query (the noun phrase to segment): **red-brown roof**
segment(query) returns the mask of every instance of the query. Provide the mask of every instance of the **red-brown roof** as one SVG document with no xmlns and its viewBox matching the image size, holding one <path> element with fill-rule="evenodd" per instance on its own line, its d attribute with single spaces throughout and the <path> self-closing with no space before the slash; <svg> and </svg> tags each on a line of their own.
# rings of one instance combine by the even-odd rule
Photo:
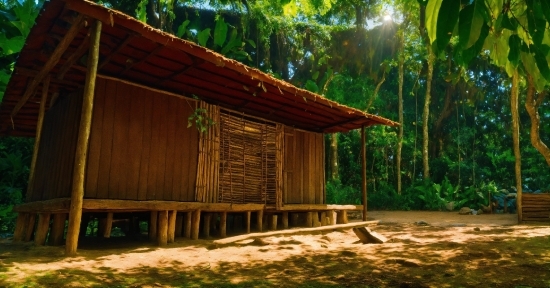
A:
<svg viewBox="0 0 550 288">
<path fill-rule="evenodd" d="M 190 42 L 153 28 L 123 13 L 83 0 L 52 0 L 45 4 L 21 52 L 0 108 L 0 135 L 34 136 L 41 92 L 40 86 L 31 98 L 11 120 L 10 115 L 32 80 L 49 58 L 53 51 L 70 27 L 77 13 L 86 15 L 88 25 L 80 30 L 61 59 L 51 71 L 50 97 L 56 90 L 72 91 L 83 87 L 85 75 L 85 61 L 77 61 L 60 81 L 57 77 L 62 66 L 87 38 L 93 20 L 97 19 L 103 22 L 101 38 L 99 74 L 191 97 L 196 96 L 205 101 L 223 107 L 305 130 L 328 133 L 344 131 L 377 124 L 397 126 L 396 122 L 348 107 L 275 78 L 265 73 Z"/>
</svg>

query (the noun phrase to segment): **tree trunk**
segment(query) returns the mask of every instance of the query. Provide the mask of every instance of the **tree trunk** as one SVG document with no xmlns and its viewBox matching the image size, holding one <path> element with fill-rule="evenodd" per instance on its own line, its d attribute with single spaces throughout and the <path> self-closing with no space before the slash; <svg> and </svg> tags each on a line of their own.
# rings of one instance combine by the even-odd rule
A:
<svg viewBox="0 0 550 288">
<path fill-rule="evenodd" d="M 386 79 L 385 76 L 386 72 L 385 71 L 385 67 L 382 67 L 382 69 L 384 69 L 382 77 L 377 85 L 367 104 L 365 111 L 368 112 L 368 111 L 372 105 L 372 104 L 378 93 L 380 89 L 382 84 L 384 83 Z"/>
<path fill-rule="evenodd" d="M 527 111 L 530 117 L 531 123 L 530 135 L 530 139 L 532 144 L 542 155 L 550 167 L 550 150 L 546 144 L 541 140 L 539 132 L 540 121 L 540 117 L 538 111 L 539 106 L 543 101 L 545 97 L 546 93 L 545 91 L 538 94 L 537 99 L 535 99 L 535 90 L 533 77 L 529 74 L 527 74 L 527 80 L 528 86 L 527 93 L 527 97 L 525 105 Z"/>
<path fill-rule="evenodd" d="M 522 221 L 521 200 L 522 190 L 521 181 L 521 159 L 520 146 L 519 123 L 518 102 L 519 79 L 519 75 L 516 67 L 512 79 L 512 87 L 510 101 L 511 106 L 512 122 L 513 146 L 514 153 L 515 159 L 515 172 L 517 195 L 517 201 L 518 221 L 521 222 Z"/>
<path fill-rule="evenodd" d="M 429 108 L 431 100 L 431 89 L 433 74 L 433 66 L 435 59 L 432 50 L 431 46 L 428 42 L 427 46 L 428 54 L 427 65 L 428 63 L 427 79 L 425 99 L 422 120 L 423 121 L 422 126 L 423 137 L 422 146 L 423 170 L 423 179 L 427 179 L 430 178 L 429 167 L 429 157 L 428 153 L 429 143 L 429 133 L 428 129 L 429 115 Z"/>
<path fill-rule="evenodd" d="M 397 192 L 400 196 L 402 190 L 401 175 L 401 167 L 403 139 L 404 128 L 403 109 L 403 96 L 404 74 L 404 28 L 401 28 L 400 38 L 399 55 L 398 74 L 399 79 L 398 88 L 398 106 L 399 122 L 400 124 L 398 134 L 398 140 L 396 156 L 396 164 L 397 186 Z"/>
<path fill-rule="evenodd" d="M 334 180 L 338 179 L 339 175 L 338 158 L 338 135 L 337 133 L 333 133 L 331 134 L 330 155 L 330 165 L 331 179 Z"/>
</svg>

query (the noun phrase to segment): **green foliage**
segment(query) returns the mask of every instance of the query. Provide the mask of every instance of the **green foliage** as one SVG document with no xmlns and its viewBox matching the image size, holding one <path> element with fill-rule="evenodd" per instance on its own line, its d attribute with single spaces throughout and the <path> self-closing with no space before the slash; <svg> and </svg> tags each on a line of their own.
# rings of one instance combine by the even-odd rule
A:
<svg viewBox="0 0 550 288">
<path fill-rule="evenodd" d="M 331 180 L 327 181 L 326 186 L 326 197 L 327 203 L 334 204 L 361 204 L 361 191 L 353 188 L 352 186 L 343 185 L 339 179 Z"/>
<path fill-rule="evenodd" d="M 0 43 L 2 43 L 0 46 L 0 102 L 1 102 L 12 72 L 14 68 L 14 63 L 16 58 L 23 46 L 37 15 L 42 2 L 36 2 L 33 0 L 27 0 L 20 2 L 15 2 L 8 8 L 0 10 Z"/>
<path fill-rule="evenodd" d="M 16 213 L 12 212 L 13 206 L 23 202 L 24 192 L 26 188 L 28 178 L 30 157 L 32 154 L 32 140 L 28 139 L 20 138 L 5 137 L 0 139 L 0 229 L 0 233 L 10 232 L 14 228 Z"/>
<path fill-rule="evenodd" d="M 206 109 L 202 108 L 198 108 L 194 110 L 194 112 L 188 118 L 188 123 L 187 128 L 188 128 L 192 127 L 194 123 L 196 127 L 199 132 L 203 133 L 207 131 L 209 127 L 210 127 L 217 124 L 216 123 L 213 119 L 209 117 Z"/>
</svg>

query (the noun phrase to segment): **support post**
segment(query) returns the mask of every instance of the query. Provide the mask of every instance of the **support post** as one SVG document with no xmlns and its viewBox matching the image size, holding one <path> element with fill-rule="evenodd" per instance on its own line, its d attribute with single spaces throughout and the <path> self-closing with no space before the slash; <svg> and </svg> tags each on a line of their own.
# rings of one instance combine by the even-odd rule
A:
<svg viewBox="0 0 550 288">
<path fill-rule="evenodd" d="M 329 221 L 328 225 L 335 225 L 336 223 L 336 219 L 335 214 L 336 214 L 334 210 L 329 210 L 328 213 L 328 217 L 326 217 L 330 220 Z"/>
<path fill-rule="evenodd" d="M 198 209 L 194 211 L 193 212 L 191 234 L 191 239 L 196 240 L 199 238 L 200 217 L 201 211 L 202 210 Z"/>
<path fill-rule="evenodd" d="M 326 211 L 325 213 L 324 211 L 320 213 L 320 225 L 323 226 L 327 226 L 326 215 Z"/>
<path fill-rule="evenodd" d="M 183 226 L 183 216 L 181 213 L 177 213 L 176 217 L 175 228 L 175 237 L 180 237 L 182 236 Z"/>
<path fill-rule="evenodd" d="M 313 227 L 313 212 L 306 212 L 306 227 Z"/>
<path fill-rule="evenodd" d="M 45 110 L 47 100 L 50 81 L 50 77 L 48 75 L 44 80 L 43 84 L 41 102 L 40 101 L 39 111 L 36 130 L 35 140 L 33 149 L 33 153 L 30 167 L 29 174 L 28 184 L 26 198 L 29 203 L 32 195 L 33 195 L 34 187 L 34 176 L 36 167 L 35 167 L 37 159 L 40 143 L 41 137 L 41 133 L 42 129 Z"/>
<path fill-rule="evenodd" d="M 166 246 L 168 242 L 168 212 L 167 210 L 163 210 L 158 212 L 158 245 L 161 246 Z"/>
<path fill-rule="evenodd" d="M 102 237 L 106 238 L 110 238 L 110 236 L 112 228 L 113 216 L 113 212 L 109 212 L 107 213 L 107 217 L 106 219 Z"/>
<path fill-rule="evenodd" d="M 203 213 L 203 235 L 205 238 L 209 238 L 210 236 L 211 223 L 212 213 Z"/>
<path fill-rule="evenodd" d="M 63 243 L 63 239 L 67 214 L 63 213 L 57 213 L 59 214 L 54 214 L 53 219 L 49 240 L 49 245 L 56 246 L 62 245 Z"/>
<path fill-rule="evenodd" d="M 172 243 L 175 241 L 176 221 L 177 215 L 177 211 L 175 210 L 171 210 L 173 211 L 169 211 L 168 218 L 168 224 L 167 241 L 168 243 Z"/>
<path fill-rule="evenodd" d="M 69 256 L 75 255 L 78 246 L 79 228 L 81 223 L 84 192 L 84 188 L 85 172 L 89 139 L 91 127 L 94 93 L 96 81 L 99 52 L 101 29 L 102 25 L 101 21 L 95 21 L 91 34 L 90 49 L 88 57 L 86 78 L 85 83 L 80 123 L 76 148 L 73 176 L 71 197 L 71 201 L 65 253 Z"/>
<path fill-rule="evenodd" d="M 227 225 L 227 211 L 226 213 L 225 211 L 220 213 L 220 237 L 222 238 L 226 237 Z"/>
<path fill-rule="evenodd" d="M 347 224 L 348 222 L 347 212 L 346 210 L 342 210 L 337 213 L 337 224 Z"/>
<path fill-rule="evenodd" d="M 277 230 L 277 225 L 278 215 L 274 214 L 270 214 L 272 215 L 269 215 L 269 225 L 270 225 L 269 229 L 273 231 Z"/>
<path fill-rule="evenodd" d="M 25 239 L 26 225 L 28 222 L 29 213 L 25 213 L 19 212 L 17 217 L 16 224 L 14 232 L 13 241 L 15 242 L 19 242 L 24 240 Z"/>
<path fill-rule="evenodd" d="M 248 234 L 250 233 L 251 217 L 251 211 L 246 211 L 245 215 L 246 221 L 246 233 Z"/>
<path fill-rule="evenodd" d="M 152 241 L 156 241 L 157 237 L 158 232 L 157 234 L 158 228 L 157 230 L 158 218 L 158 211 L 151 211 L 150 215 L 149 228 L 149 239 Z"/>
<path fill-rule="evenodd" d="M 361 172 L 362 180 L 362 202 L 363 208 L 362 219 L 363 221 L 367 221 L 367 188 L 366 167 L 366 161 L 365 130 L 365 126 L 363 125 L 361 129 L 361 164 L 362 168 Z"/>
<path fill-rule="evenodd" d="M 45 245 L 47 235 L 48 235 L 49 226 L 50 222 L 50 218 L 51 214 L 49 213 L 40 213 L 39 216 L 38 223 L 34 240 L 35 244 L 36 245 L 41 246 Z"/>
<path fill-rule="evenodd" d="M 263 224 L 263 215 L 264 211 L 262 210 L 258 210 L 257 213 L 257 228 L 258 232 L 262 232 Z"/>
<path fill-rule="evenodd" d="M 34 228 L 36 220 L 36 214 L 32 213 L 31 213 L 27 219 L 25 235 L 24 241 L 27 242 L 28 242 L 32 239 L 34 232 Z"/>
<path fill-rule="evenodd" d="M 189 211 L 187 211 L 185 217 L 185 237 L 187 238 L 191 238 L 192 218 L 193 212 Z"/>
<path fill-rule="evenodd" d="M 289 228 L 289 224 L 288 219 L 289 213 L 287 212 L 283 212 L 282 217 L 282 221 L 283 229 L 287 229 Z"/>
</svg>

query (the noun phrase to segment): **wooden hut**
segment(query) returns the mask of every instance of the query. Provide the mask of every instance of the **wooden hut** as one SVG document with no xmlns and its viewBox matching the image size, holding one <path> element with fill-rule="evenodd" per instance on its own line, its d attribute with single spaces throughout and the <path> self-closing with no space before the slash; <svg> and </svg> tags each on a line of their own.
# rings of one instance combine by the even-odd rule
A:
<svg viewBox="0 0 550 288">
<path fill-rule="evenodd" d="M 75 254 L 84 214 L 101 218 L 101 235 L 109 237 L 113 218 L 120 214 L 147 216 L 150 238 L 164 245 L 180 235 L 198 239 L 201 225 L 203 235 L 208 236 L 214 217 L 219 223 L 219 235 L 225 236 L 228 213 L 242 215 L 243 231 L 250 232 L 251 221 L 261 231 L 265 221 L 273 228 L 285 228 L 302 217 L 307 226 L 334 223 L 337 210 L 341 222 L 346 222 L 346 209 L 361 210 L 367 206 L 347 205 L 327 205 L 325 195 L 323 134 L 362 128 L 376 124 L 397 125 L 392 121 L 338 104 L 321 96 L 298 88 L 197 45 L 155 29 L 120 12 L 84 0 L 51 0 L 44 5 L 20 55 L 0 108 L 0 134 L 36 137 L 26 203 L 15 208 L 18 213 L 14 240 L 29 240 L 33 237 L 36 244 L 43 245 L 49 232 L 51 244 L 61 244 L 65 240 L 67 254 Z M 204 132 L 188 127 L 188 121 L 197 122 Z M 364 202 L 366 198 L 366 180 L 363 176 Z"/>
</svg>

